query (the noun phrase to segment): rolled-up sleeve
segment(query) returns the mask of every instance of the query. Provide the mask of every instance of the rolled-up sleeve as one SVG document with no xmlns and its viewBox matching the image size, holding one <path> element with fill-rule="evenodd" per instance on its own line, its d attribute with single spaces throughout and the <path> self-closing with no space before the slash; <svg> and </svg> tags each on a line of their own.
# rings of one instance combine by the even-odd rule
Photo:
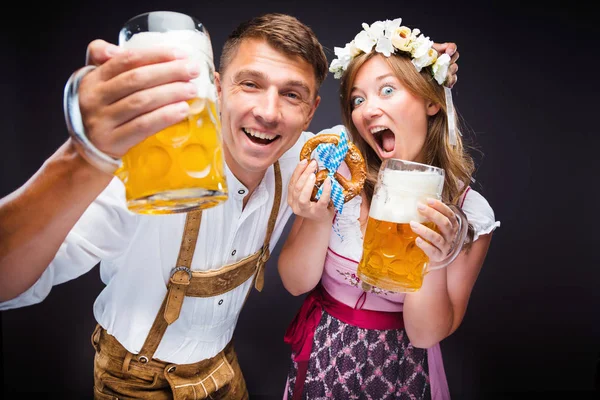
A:
<svg viewBox="0 0 600 400">
<path fill-rule="evenodd" d="M 50 292 L 53 286 L 72 280 L 88 272 L 102 260 L 110 260 L 116 258 L 124 252 L 135 232 L 139 216 L 130 212 L 125 205 L 124 187 L 118 179 L 114 178 L 104 191 L 100 194 L 84 213 L 66 237 L 54 258 L 35 284 L 16 298 L 0 303 L 0 310 L 6 310 L 35 304 L 44 300 Z M 28 268 L 25 264 L 20 268 Z"/>
</svg>

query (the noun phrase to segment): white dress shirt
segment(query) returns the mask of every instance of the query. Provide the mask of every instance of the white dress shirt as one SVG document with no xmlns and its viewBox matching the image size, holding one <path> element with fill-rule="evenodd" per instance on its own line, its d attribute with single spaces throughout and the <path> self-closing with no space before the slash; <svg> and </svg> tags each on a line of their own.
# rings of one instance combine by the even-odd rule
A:
<svg viewBox="0 0 600 400">
<path fill-rule="evenodd" d="M 0 310 L 22 307 L 40 302 L 48 295 L 53 286 L 74 279 L 87 272 L 100 262 L 100 277 L 106 285 L 94 303 L 95 319 L 128 350 L 135 354 L 140 351 L 166 294 L 166 285 L 177 260 L 185 223 L 186 214 L 160 215 L 140 215 L 130 212 L 125 205 L 124 185 L 115 177 L 110 184 L 89 207 L 68 235 L 52 262 L 35 284 L 19 297 L 0 304 Z M 274 168 L 270 167 L 243 210 L 242 203 L 249 190 L 225 167 L 229 194 L 227 202 L 203 211 L 200 230 L 191 268 L 203 271 L 220 268 L 238 261 L 258 251 L 264 242 L 275 191 Z M 253 281 L 253 276 L 237 288 L 219 296 L 206 298 L 186 297 L 179 318 L 168 327 L 153 357 L 167 362 L 181 364 L 196 362 L 216 355 L 231 340 L 240 311 Z M 314 134 L 305 131 L 296 144 L 280 160 L 282 179 L 282 196 L 278 216 L 270 242 L 270 251 L 274 248 L 292 212 L 287 203 L 287 188 L 290 177 L 298 163 L 299 151 L 306 140 Z"/>
</svg>

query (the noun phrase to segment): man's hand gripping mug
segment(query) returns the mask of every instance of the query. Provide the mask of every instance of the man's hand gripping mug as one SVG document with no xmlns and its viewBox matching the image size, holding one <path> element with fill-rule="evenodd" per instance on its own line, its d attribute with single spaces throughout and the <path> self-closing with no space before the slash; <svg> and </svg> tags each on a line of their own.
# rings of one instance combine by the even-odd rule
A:
<svg viewBox="0 0 600 400">
<path fill-rule="evenodd" d="M 119 35 L 119 45 L 124 48 L 133 49 L 149 48 L 155 46 L 167 46 L 184 51 L 190 59 L 199 63 L 201 67 L 200 75 L 191 81 L 197 85 L 197 97 L 189 101 L 190 111 L 186 119 L 159 132 L 134 146 L 119 160 L 102 153 L 86 137 L 81 120 L 77 92 L 80 79 L 94 66 L 85 67 L 73 74 L 65 88 L 65 116 L 70 133 L 84 157 L 93 165 L 120 178 L 125 186 L 127 206 L 131 211 L 142 214 L 167 214 L 209 208 L 224 202 L 229 195 L 224 170 L 220 118 L 217 103 L 217 95 L 214 77 L 214 63 L 210 37 L 204 25 L 191 16 L 179 13 L 162 11 L 145 13 L 132 18 L 122 28 Z"/>
</svg>

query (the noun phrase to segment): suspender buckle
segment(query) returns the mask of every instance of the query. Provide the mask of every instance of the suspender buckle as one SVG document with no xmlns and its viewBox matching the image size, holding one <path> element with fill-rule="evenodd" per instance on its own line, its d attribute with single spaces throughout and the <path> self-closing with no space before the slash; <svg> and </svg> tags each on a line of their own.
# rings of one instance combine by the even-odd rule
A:
<svg viewBox="0 0 600 400">
<path fill-rule="evenodd" d="M 192 279 L 192 273 L 190 269 L 184 266 L 177 266 L 171 270 L 171 275 L 164 308 L 164 318 L 168 325 L 169 325 L 178 319 L 186 293 L 188 287 Z M 186 275 L 180 274 L 176 274 L 179 272 L 187 272 L 187 280 Z"/>
<path fill-rule="evenodd" d="M 192 278 L 192 271 L 187 267 L 181 266 L 177 266 L 171 270 L 170 277 L 173 278 L 174 274 L 179 271 L 184 271 L 188 273 L 189 279 L 191 282 Z"/>
</svg>

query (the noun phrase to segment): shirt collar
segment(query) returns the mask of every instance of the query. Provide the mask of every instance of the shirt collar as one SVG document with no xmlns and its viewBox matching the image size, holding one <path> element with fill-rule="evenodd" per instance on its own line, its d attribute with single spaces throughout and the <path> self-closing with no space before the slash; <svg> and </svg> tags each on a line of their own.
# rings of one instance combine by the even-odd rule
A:
<svg viewBox="0 0 600 400">
<path fill-rule="evenodd" d="M 256 205 L 263 204 L 267 200 L 270 190 L 274 193 L 275 183 L 269 181 L 274 179 L 273 168 L 269 167 L 261 181 L 253 193 L 252 196 L 247 205 L 251 203 L 260 203 Z M 248 194 L 249 190 L 232 172 L 225 162 L 225 172 L 227 181 L 229 197 L 230 199 L 241 203 Z"/>
</svg>

